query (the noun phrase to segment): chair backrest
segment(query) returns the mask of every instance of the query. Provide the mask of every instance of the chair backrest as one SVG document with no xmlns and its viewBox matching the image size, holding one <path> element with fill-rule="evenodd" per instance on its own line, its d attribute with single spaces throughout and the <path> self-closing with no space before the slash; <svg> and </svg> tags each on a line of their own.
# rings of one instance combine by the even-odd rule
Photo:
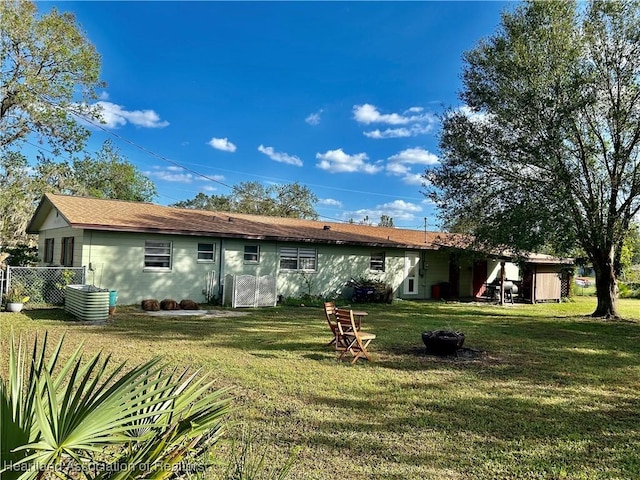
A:
<svg viewBox="0 0 640 480">
<path fill-rule="evenodd" d="M 334 302 L 324 302 L 324 309 L 325 317 L 331 329 L 335 333 L 336 324 L 335 315 L 336 308 Z"/>
<path fill-rule="evenodd" d="M 335 312 L 337 324 L 340 334 L 344 334 L 344 333 L 349 331 L 353 332 L 357 331 L 353 314 L 353 311 L 349 309 L 345 309 L 337 308 Z"/>
</svg>

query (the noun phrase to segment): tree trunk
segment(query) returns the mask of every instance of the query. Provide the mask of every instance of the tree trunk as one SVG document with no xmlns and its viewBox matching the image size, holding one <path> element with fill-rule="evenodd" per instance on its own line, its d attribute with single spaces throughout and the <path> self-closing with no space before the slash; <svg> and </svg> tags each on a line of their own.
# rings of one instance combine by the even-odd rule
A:
<svg viewBox="0 0 640 480">
<path fill-rule="evenodd" d="M 617 307 L 617 282 L 615 272 L 613 250 L 609 254 L 601 252 L 598 255 L 594 255 L 594 260 L 593 265 L 596 278 L 597 302 L 597 306 L 592 316 L 597 317 L 603 317 L 608 319 L 615 318 L 619 318 Z"/>
</svg>

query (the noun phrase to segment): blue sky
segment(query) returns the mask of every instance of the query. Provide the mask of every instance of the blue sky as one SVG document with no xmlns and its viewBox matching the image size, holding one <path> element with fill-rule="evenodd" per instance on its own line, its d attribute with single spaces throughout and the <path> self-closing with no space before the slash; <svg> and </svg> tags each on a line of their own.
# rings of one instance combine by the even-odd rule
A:
<svg viewBox="0 0 640 480">
<path fill-rule="evenodd" d="M 46 2 L 38 4 L 43 12 L 55 5 L 61 11 L 72 12 L 102 56 L 102 79 L 108 84 L 100 94 L 106 131 L 94 129 L 88 148 L 96 151 L 106 138 L 112 138 L 123 154 L 157 184 L 160 205 L 195 197 L 196 193 L 229 194 L 228 186 L 244 181 L 259 181 L 266 184 L 299 182 L 307 186 L 321 199 L 316 207 L 321 218 L 341 220 L 369 218 L 376 223 L 382 214 L 392 216 L 397 227 L 423 228 L 426 216 L 430 230 L 437 227 L 434 208 L 421 193 L 420 176 L 426 166 L 438 161 L 438 115 L 445 107 L 462 108 L 457 96 L 461 86 L 462 53 L 496 31 L 505 2 Z"/>
</svg>

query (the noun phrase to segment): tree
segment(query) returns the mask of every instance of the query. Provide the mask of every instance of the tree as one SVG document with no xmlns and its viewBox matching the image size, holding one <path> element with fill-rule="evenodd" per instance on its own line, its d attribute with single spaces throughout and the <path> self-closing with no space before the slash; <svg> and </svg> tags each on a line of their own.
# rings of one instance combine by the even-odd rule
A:
<svg viewBox="0 0 640 480">
<path fill-rule="evenodd" d="M 233 212 L 260 215 L 277 216 L 276 204 L 275 199 L 271 197 L 271 192 L 270 188 L 266 187 L 259 182 L 242 182 L 234 186 L 230 198 Z"/>
<path fill-rule="evenodd" d="M 27 173 L 28 163 L 25 157 L 18 153 L 10 152 L 4 155 L 0 155 L 0 250 L 9 245 L 14 245 L 18 242 L 27 241 L 26 228 L 34 209 L 31 177 Z"/>
<path fill-rule="evenodd" d="M 200 192 L 192 199 L 178 202 L 172 205 L 176 207 L 252 214 L 292 218 L 318 219 L 318 215 L 314 208 L 317 198 L 309 188 L 296 182 L 292 184 L 265 186 L 257 182 L 241 182 L 233 187 L 232 193 L 228 196 L 220 195 L 214 195 L 208 196 Z"/>
<path fill-rule="evenodd" d="M 275 196 L 277 216 L 292 218 L 318 219 L 318 216 L 313 205 L 318 201 L 317 196 L 307 187 L 296 182 L 292 184 L 277 185 L 271 186 L 271 191 Z"/>
<path fill-rule="evenodd" d="M 30 167 L 26 159 L 21 154 L 10 152 L 0 158 L 0 247 L 12 246 L 29 241 L 26 228 L 43 194 L 48 193 L 58 193 L 134 201 L 152 201 L 156 194 L 156 186 L 134 166 L 123 157 L 110 141 L 106 141 L 98 152 L 92 156 L 87 155 L 81 160 L 55 162 L 40 153 L 34 166 Z"/>
<path fill-rule="evenodd" d="M 595 270 L 598 301 L 594 316 L 617 317 L 616 273 L 624 240 L 630 225 L 640 208 L 640 7 L 637 1 L 611 2 L 593 1 L 586 6 L 564 1 L 531 1 L 503 14 L 501 27 L 496 34 L 465 54 L 461 98 L 469 108 L 449 111 L 444 117 L 440 141 L 442 163 L 424 175 L 434 188 L 428 192 L 441 209 L 441 216 L 461 225 L 470 225 L 479 243 L 528 251 L 549 243 L 561 253 L 577 245 L 584 250 Z"/>
<path fill-rule="evenodd" d="M 219 211 L 230 212 L 232 208 L 231 205 L 230 198 L 223 195 L 211 195 L 209 196 L 200 192 L 192 199 L 176 202 L 172 206 L 180 208 L 185 208 L 201 210 Z"/>
<path fill-rule="evenodd" d="M 36 5 L 31 2 L 18 0 L 0 1 L 0 59 L 2 67 L 0 73 L 0 151 L 17 146 L 31 134 L 37 135 L 40 141 L 48 143 L 54 153 L 80 151 L 89 134 L 88 130 L 77 123 L 70 111 L 82 115 L 97 117 L 96 111 L 88 106 L 88 101 L 96 96 L 94 90 L 102 85 L 99 79 L 101 60 L 96 50 L 76 24 L 74 16 L 69 13 L 59 13 L 54 7 L 49 13 L 38 18 Z"/>
<path fill-rule="evenodd" d="M 101 149 L 93 158 L 87 155 L 83 160 L 73 160 L 73 176 L 76 186 L 71 193 L 84 195 L 93 197 L 143 202 L 151 202 L 157 194 L 157 190 L 155 184 L 124 157 L 110 140 L 106 140 Z"/>
<path fill-rule="evenodd" d="M 383 227 L 394 227 L 394 225 L 393 218 L 387 215 L 382 214 L 380 218 L 380 223 L 379 221 L 378 226 Z"/>
</svg>

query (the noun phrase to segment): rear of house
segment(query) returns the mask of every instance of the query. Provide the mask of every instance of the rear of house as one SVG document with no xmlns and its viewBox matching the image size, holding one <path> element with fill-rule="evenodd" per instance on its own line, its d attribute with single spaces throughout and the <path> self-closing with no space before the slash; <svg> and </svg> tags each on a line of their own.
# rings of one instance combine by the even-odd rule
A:
<svg viewBox="0 0 640 480">
<path fill-rule="evenodd" d="M 516 281 L 520 279 L 519 267 L 504 256 L 491 257 L 467 251 L 468 240 L 459 235 L 360 225 L 171 208 L 150 204 L 57 195 L 45 195 L 29 226 L 29 233 L 39 233 L 39 246 L 43 265 L 86 266 L 88 282 L 100 287 L 118 290 L 120 304 L 136 304 L 147 298 L 191 299 L 202 303 L 212 296 L 221 299 L 226 277 L 243 275 L 275 277 L 277 296 L 332 295 L 336 292 L 348 293 L 344 284 L 351 278 L 368 277 L 390 284 L 395 298 L 414 299 L 480 297 L 486 293 L 486 284 L 502 277 Z"/>
</svg>

